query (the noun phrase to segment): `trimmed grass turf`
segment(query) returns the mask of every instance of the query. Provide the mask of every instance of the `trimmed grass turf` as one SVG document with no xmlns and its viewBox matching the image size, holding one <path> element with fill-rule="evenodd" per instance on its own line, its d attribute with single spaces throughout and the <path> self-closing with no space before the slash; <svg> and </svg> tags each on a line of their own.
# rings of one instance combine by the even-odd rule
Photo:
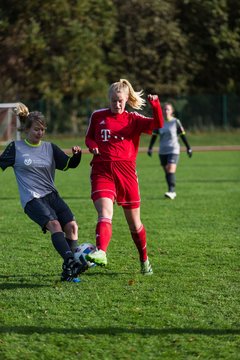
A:
<svg viewBox="0 0 240 360">
<path fill-rule="evenodd" d="M 149 159 L 145 153 L 138 156 L 138 171 L 142 200 L 142 220 L 147 228 L 149 254 L 154 270 L 153 277 L 144 277 L 139 274 L 138 256 L 129 234 L 121 208 L 115 207 L 113 226 L 113 236 L 108 253 L 109 264 L 107 268 L 93 268 L 81 277 L 82 282 L 78 284 L 63 284 L 58 281 L 62 262 L 52 246 L 48 235 L 42 235 L 40 229 L 25 216 L 21 210 L 14 176 L 10 169 L 1 174 L 0 200 L 1 240 L 1 273 L 0 277 L 1 299 L 1 326 L 0 357 L 5 360 L 18 359 L 190 359 L 239 359 L 239 247 L 240 233 L 239 218 L 240 172 L 239 168 L 240 152 L 235 152 L 194 153 L 192 160 L 182 153 L 177 173 L 177 198 L 173 201 L 162 198 L 166 188 L 163 172 L 159 165 L 157 154 Z M 57 172 L 56 183 L 59 191 L 74 211 L 79 224 L 80 242 L 94 242 L 96 215 L 89 196 L 89 155 L 84 155 L 79 168 L 64 173 Z"/>
<path fill-rule="evenodd" d="M 211 131 L 201 132 L 191 131 L 187 131 L 186 135 L 188 139 L 191 146 L 203 146 L 208 145 L 208 146 L 240 145 L 239 141 L 240 135 L 240 129 L 222 130 L 214 129 Z M 69 149 L 74 145 L 79 144 L 84 150 L 85 146 L 84 140 L 85 130 L 80 132 L 80 137 L 76 137 L 63 135 L 53 136 L 46 133 L 46 137 L 50 141 L 52 141 L 63 148 Z M 143 147 L 148 147 L 150 139 L 150 135 L 142 134 L 141 136 L 140 145 Z M 158 139 L 155 144 L 155 146 L 158 146 Z M 180 143 L 184 146 L 180 139 Z"/>
</svg>

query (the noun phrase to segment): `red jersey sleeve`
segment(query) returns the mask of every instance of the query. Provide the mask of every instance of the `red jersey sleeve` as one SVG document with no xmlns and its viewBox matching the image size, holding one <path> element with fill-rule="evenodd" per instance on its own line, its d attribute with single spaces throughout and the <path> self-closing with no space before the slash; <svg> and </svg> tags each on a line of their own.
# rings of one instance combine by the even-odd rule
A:
<svg viewBox="0 0 240 360">
<path fill-rule="evenodd" d="M 140 134 L 143 133 L 152 134 L 153 129 L 158 129 L 163 127 L 164 125 L 164 120 L 163 116 L 160 102 L 158 98 L 154 100 L 148 100 L 153 110 L 153 116 L 152 118 L 143 116 L 136 112 L 131 113 L 135 121 L 135 131 Z"/>
<path fill-rule="evenodd" d="M 91 116 L 89 123 L 89 125 L 86 134 L 85 143 L 87 147 L 91 150 L 95 148 L 98 148 L 98 146 L 94 139 L 95 126 L 94 125 L 95 111 Z"/>
<path fill-rule="evenodd" d="M 157 98 L 156 100 L 152 100 L 148 99 L 149 102 L 152 107 L 153 111 L 153 116 L 154 120 L 153 125 L 153 129 L 151 130 L 161 128 L 164 126 L 164 120 L 161 105 L 159 99 Z"/>
</svg>

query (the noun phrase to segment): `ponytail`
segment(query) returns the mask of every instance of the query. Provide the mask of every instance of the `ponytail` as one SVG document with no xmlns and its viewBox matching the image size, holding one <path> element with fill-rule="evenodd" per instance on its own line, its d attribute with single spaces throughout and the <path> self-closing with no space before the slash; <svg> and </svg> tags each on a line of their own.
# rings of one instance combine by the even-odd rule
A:
<svg viewBox="0 0 240 360">
<path fill-rule="evenodd" d="M 29 111 L 27 107 L 27 106 L 22 103 L 17 103 L 17 105 L 13 110 L 15 114 L 19 117 L 20 123 L 20 127 L 17 129 L 20 131 L 24 131 L 28 115 L 29 115 Z"/>
<path fill-rule="evenodd" d="M 112 84 L 109 89 L 109 97 L 111 96 L 113 92 L 117 93 L 122 91 L 126 94 L 128 95 L 128 99 L 127 104 L 133 108 L 139 110 L 143 108 L 146 104 L 146 102 L 143 98 L 143 90 L 142 90 L 138 92 L 134 91 L 134 90 L 131 84 L 128 80 L 124 79 L 120 79 L 120 81 Z"/>
<path fill-rule="evenodd" d="M 46 127 L 46 121 L 44 115 L 40 112 L 37 111 L 29 112 L 28 108 L 22 103 L 18 103 L 16 107 L 14 109 L 15 114 L 19 117 L 20 123 L 20 127 L 17 129 L 22 132 L 23 131 L 30 129 L 33 123 L 33 122 L 37 122 L 41 124 L 45 129 Z"/>
</svg>

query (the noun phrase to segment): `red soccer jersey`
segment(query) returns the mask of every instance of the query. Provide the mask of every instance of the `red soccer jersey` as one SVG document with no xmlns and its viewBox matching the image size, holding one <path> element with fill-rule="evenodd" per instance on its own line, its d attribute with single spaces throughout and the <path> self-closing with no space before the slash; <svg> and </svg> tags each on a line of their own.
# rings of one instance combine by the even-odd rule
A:
<svg viewBox="0 0 240 360">
<path fill-rule="evenodd" d="M 154 118 L 146 117 L 136 112 L 129 112 L 125 111 L 121 114 L 113 114 L 110 109 L 101 109 L 96 111 L 92 114 L 86 136 L 86 146 L 90 149 L 98 148 L 101 155 L 94 156 L 93 162 L 106 161 L 113 161 L 120 160 L 135 161 L 137 154 L 139 145 L 139 141 L 141 133 L 146 133 L 151 134 L 154 128 L 161 128 L 164 124 L 162 112 L 159 100 L 150 100 L 151 105 L 153 108 Z"/>
</svg>

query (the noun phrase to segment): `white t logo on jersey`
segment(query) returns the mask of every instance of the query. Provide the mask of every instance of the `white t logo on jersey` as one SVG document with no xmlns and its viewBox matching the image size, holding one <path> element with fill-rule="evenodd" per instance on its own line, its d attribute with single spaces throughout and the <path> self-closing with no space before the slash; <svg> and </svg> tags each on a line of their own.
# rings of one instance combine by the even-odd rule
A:
<svg viewBox="0 0 240 360">
<path fill-rule="evenodd" d="M 106 129 L 102 129 L 101 132 L 101 136 L 104 142 L 109 141 L 107 140 L 111 137 L 110 134 L 110 130 Z"/>
</svg>

